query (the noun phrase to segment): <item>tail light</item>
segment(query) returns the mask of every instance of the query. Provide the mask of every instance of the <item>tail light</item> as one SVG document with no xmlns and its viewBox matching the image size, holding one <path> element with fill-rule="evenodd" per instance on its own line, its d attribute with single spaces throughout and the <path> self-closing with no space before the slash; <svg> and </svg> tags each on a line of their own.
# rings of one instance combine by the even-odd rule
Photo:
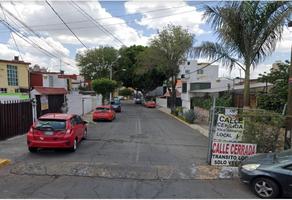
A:
<svg viewBox="0 0 292 200">
<path fill-rule="evenodd" d="M 67 129 L 66 134 L 70 134 L 72 129 Z"/>
<path fill-rule="evenodd" d="M 34 128 L 32 126 L 29 131 L 30 133 L 34 134 Z"/>
</svg>

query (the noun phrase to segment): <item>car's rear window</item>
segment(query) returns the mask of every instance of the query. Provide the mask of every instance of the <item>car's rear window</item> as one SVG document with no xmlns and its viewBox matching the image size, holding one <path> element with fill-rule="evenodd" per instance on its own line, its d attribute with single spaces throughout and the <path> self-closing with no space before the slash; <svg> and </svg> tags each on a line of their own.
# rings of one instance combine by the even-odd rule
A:
<svg viewBox="0 0 292 200">
<path fill-rule="evenodd" d="M 57 130 L 65 130 L 66 128 L 66 120 L 59 120 L 51 119 L 53 120 L 47 119 L 42 119 L 38 121 L 36 125 L 36 128 L 42 130 L 48 129 Z"/>
<path fill-rule="evenodd" d="M 95 109 L 97 110 L 95 111 L 109 111 L 111 109 L 107 108 L 100 107 Z"/>
</svg>

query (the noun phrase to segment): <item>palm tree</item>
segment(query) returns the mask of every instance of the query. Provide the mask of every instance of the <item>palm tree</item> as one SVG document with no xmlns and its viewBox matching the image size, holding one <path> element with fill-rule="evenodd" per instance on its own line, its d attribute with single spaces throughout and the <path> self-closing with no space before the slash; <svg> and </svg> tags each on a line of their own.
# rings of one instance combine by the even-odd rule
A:
<svg viewBox="0 0 292 200">
<path fill-rule="evenodd" d="M 204 17 L 208 23 L 210 23 L 212 28 L 218 37 L 218 42 L 204 42 L 194 50 L 195 56 L 201 57 L 205 57 L 212 60 L 220 60 L 224 66 L 228 66 L 231 70 L 236 66 L 244 70 L 245 74 L 244 89 L 244 106 L 249 108 L 250 104 L 249 92 L 250 90 L 250 71 L 252 66 L 254 68 L 275 50 L 276 44 L 282 38 L 282 34 L 286 21 L 291 15 L 292 9 L 291 2 L 285 1 L 266 2 L 260 1 L 237 1 L 235 2 L 228 2 L 214 7 L 206 6 Z"/>
</svg>

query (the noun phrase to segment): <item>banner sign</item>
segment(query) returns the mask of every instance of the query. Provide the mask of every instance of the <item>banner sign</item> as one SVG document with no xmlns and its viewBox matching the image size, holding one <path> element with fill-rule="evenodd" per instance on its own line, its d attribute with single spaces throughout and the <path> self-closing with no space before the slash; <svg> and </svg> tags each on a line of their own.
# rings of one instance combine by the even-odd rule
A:
<svg viewBox="0 0 292 200">
<path fill-rule="evenodd" d="M 48 96 L 46 95 L 41 95 L 40 99 L 41 105 L 41 110 L 47 110 L 48 108 Z"/>
<path fill-rule="evenodd" d="M 242 141 L 242 137 L 244 129 L 244 122 L 242 121 L 240 121 L 233 116 L 229 116 L 222 114 L 218 114 L 218 118 L 217 122 L 216 129 L 215 133 L 213 137 L 214 140 L 227 141 L 231 141 L 235 142 Z"/>
<path fill-rule="evenodd" d="M 213 141 L 212 144 L 212 153 L 211 164 L 214 165 L 232 165 L 234 166 L 247 157 L 251 156 L 256 154 L 256 149 L 257 145 L 255 144 L 240 143 L 220 142 Z"/>
</svg>

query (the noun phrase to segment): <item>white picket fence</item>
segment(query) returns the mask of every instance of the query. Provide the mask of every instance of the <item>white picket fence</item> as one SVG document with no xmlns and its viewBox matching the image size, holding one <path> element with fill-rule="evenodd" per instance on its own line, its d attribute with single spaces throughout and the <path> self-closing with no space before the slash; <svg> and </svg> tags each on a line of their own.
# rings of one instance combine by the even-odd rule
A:
<svg viewBox="0 0 292 200">
<path fill-rule="evenodd" d="M 82 115 L 90 112 L 95 109 L 95 107 L 102 104 L 102 97 L 101 95 L 93 96 L 87 95 L 83 95 L 74 93 L 72 94 L 68 94 L 67 97 L 68 109 L 68 113 L 73 114 L 77 114 Z"/>
</svg>

